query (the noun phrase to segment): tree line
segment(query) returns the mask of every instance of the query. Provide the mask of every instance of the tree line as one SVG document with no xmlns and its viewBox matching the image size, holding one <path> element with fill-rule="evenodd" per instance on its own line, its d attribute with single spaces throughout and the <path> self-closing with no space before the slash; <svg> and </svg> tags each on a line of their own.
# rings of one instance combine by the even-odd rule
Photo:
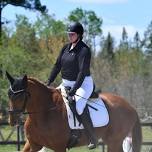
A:
<svg viewBox="0 0 152 152">
<path fill-rule="evenodd" d="M 5 75 L 6 70 L 15 76 L 23 76 L 25 73 L 29 76 L 35 77 L 46 83 L 50 72 L 58 54 L 63 45 L 68 42 L 66 31 L 68 25 L 74 21 L 78 21 L 82 23 L 85 29 L 84 40 L 91 48 L 92 52 L 92 56 L 91 71 L 97 88 L 102 90 L 104 92 L 113 92 L 126 98 L 137 110 L 141 118 L 144 118 L 152 115 L 152 107 L 151 102 L 152 94 L 151 95 L 152 86 L 152 21 L 145 30 L 143 39 L 140 38 L 140 33 L 136 32 L 133 39 L 129 40 L 127 31 L 124 26 L 122 29 L 122 34 L 120 42 L 116 44 L 116 40 L 109 32 L 107 36 L 103 36 L 102 31 L 102 25 L 103 21 L 102 18 L 98 17 L 94 11 L 90 10 L 84 10 L 81 8 L 77 8 L 70 12 L 66 19 L 63 21 L 56 19 L 54 15 L 50 15 L 46 13 L 39 15 L 35 21 L 31 23 L 27 17 L 23 15 L 16 15 L 15 24 L 15 28 L 3 25 L 0 49 L 0 109 L 7 109 L 8 105 L 8 101 L 7 92 L 9 85 Z M 62 81 L 59 75 L 54 84 L 56 86 Z M 97 51 L 96 47 L 98 42 L 99 47 Z"/>
</svg>

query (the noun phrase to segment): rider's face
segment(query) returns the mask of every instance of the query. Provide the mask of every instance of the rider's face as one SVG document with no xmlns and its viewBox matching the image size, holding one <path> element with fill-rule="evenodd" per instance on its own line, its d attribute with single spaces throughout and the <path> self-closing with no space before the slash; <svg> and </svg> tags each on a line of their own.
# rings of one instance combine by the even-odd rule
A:
<svg viewBox="0 0 152 152">
<path fill-rule="evenodd" d="M 67 33 L 68 35 L 69 41 L 72 43 L 76 42 L 76 41 L 78 38 L 78 34 L 74 32 L 69 32 Z"/>
</svg>

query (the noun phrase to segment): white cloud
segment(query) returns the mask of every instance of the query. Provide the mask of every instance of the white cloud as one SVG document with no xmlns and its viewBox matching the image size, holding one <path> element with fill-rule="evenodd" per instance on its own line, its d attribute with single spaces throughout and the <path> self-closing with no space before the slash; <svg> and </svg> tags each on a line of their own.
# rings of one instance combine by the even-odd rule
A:
<svg viewBox="0 0 152 152">
<path fill-rule="evenodd" d="M 107 4 L 120 3 L 124 3 L 128 1 L 129 0 L 66 0 L 70 2 L 81 3 L 96 3 Z"/>
<path fill-rule="evenodd" d="M 115 39 L 118 44 L 120 40 L 122 35 L 122 30 L 124 26 L 128 35 L 128 39 L 132 39 L 137 31 L 139 32 L 141 39 L 143 36 L 144 30 L 143 28 L 139 28 L 132 25 L 104 25 L 103 28 L 103 35 L 106 36 L 107 36 L 108 32 L 112 33 L 111 34 Z"/>
</svg>

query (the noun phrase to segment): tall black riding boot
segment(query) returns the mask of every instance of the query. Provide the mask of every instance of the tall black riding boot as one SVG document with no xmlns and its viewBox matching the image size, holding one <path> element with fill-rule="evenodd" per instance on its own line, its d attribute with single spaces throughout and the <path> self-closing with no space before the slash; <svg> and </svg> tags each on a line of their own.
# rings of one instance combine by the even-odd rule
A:
<svg viewBox="0 0 152 152">
<path fill-rule="evenodd" d="M 93 128 L 92 120 L 91 120 L 88 108 L 87 106 L 84 110 L 84 112 L 80 115 L 81 121 L 84 127 L 86 134 L 90 139 L 90 144 L 88 146 L 89 149 L 93 149 L 96 148 L 97 144 L 97 139 L 95 135 L 94 126 Z"/>
</svg>

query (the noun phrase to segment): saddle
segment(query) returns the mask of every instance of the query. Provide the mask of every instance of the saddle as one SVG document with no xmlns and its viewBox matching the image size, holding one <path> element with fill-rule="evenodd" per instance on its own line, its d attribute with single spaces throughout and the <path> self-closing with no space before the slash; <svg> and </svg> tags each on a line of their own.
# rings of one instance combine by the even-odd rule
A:
<svg viewBox="0 0 152 152">
<path fill-rule="evenodd" d="M 81 125 L 81 120 L 78 114 L 77 115 L 76 107 L 76 103 L 75 103 L 73 98 L 71 96 L 67 96 L 67 100 L 69 101 L 69 105 L 72 112 L 73 112 L 74 118 L 74 124 L 75 122 L 75 118 L 77 118 L 77 120 L 78 120 L 80 124 L 78 125 Z M 101 93 L 101 89 L 95 90 L 95 85 L 94 83 L 93 90 L 93 91 L 89 99 L 99 98 L 97 97 L 99 97 L 99 93 Z M 70 91 L 71 87 L 67 86 L 66 85 L 65 90 L 68 95 L 68 91 Z M 97 110 L 97 109 L 89 105 L 88 104 L 86 108 L 88 108 L 88 106 L 95 110 Z"/>
</svg>

